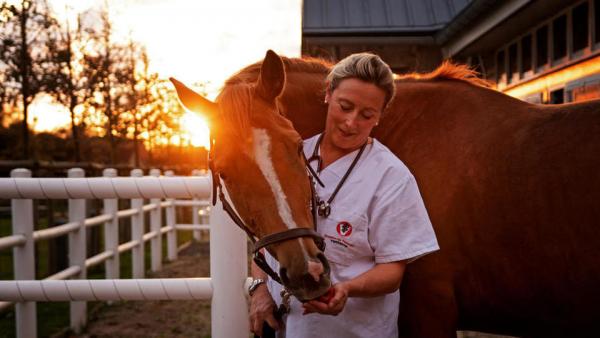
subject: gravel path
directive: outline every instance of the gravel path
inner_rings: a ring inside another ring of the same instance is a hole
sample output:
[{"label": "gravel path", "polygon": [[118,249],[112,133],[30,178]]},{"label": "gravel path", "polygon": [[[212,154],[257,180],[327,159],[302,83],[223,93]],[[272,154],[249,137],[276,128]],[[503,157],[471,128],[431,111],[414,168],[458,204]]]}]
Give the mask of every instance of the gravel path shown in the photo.
[{"label": "gravel path", "polygon": [[[89,324],[84,334],[70,337],[204,337],[210,337],[210,301],[127,301],[110,305],[104,305],[101,309],[90,316]],[[148,277],[153,278],[209,277],[209,250],[208,243],[194,243],[179,253],[178,261],[163,265],[163,270]]]}]

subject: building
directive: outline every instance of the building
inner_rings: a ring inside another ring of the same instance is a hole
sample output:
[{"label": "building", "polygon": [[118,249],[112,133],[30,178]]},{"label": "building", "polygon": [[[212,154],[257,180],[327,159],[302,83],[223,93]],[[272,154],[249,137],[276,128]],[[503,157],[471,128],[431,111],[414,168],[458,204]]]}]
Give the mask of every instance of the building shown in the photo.
[{"label": "building", "polygon": [[444,59],[450,59],[471,64],[481,72],[482,76],[495,83],[498,90],[530,102],[541,103],[561,103],[600,98],[600,0],[368,0],[304,0],[302,52],[306,55],[326,57],[336,60],[354,52],[368,50],[380,54],[396,72],[419,71],[430,71]]},{"label": "building", "polygon": [[435,34],[448,25],[451,20],[469,4],[470,0],[304,0],[303,6],[302,49],[303,55],[317,56],[333,60],[338,60],[354,52],[367,50],[379,54],[392,68],[395,72],[401,73],[409,71],[429,71],[439,64],[442,59],[441,50],[435,41]]}]

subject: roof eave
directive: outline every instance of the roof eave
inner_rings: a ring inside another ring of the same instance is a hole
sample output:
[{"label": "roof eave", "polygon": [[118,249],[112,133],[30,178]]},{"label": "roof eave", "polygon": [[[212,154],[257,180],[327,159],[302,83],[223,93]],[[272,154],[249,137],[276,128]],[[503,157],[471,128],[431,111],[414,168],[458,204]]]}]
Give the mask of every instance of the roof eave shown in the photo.
[{"label": "roof eave", "polygon": [[442,52],[445,58],[449,58],[457,54],[465,48],[522,8],[531,2],[531,0],[509,0],[505,1],[489,0],[475,0],[458,15],[443,29],[438,32],[434,37],[436,43],[442,47]]}]

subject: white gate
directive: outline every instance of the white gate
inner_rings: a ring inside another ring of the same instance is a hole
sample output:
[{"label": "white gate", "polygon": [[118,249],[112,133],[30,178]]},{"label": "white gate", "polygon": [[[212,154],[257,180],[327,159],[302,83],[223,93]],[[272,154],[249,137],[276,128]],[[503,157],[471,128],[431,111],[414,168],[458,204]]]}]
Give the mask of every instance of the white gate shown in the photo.
[{"label": "white gate", "polygon": [[[153,169],[150,176],[142,176],[141,169],[132,170],[131,177],[116,177],[116,169],[105,169],[103,177],[85,178],[83,169],[69,169],[69,178],[31,178],[30,170],[16,169],[11,172],[11,178],[0,178],[0,199],[11,199],[12,235],[0,238],[0,250],[13,248],[14,281],[0,281],[0,309],[5,308],[15,301],[17,337],[37,337],[36,301],[71,301],[71,326],[77,333],[86,322],[86,301],[211,299],[211,328],[213,337],[248,337],[248,315],[245,294],[247,282],[247,242],[245,233],[232,223],[219,203],[210,210],[210,225],[197,225],[198,208],[208,205],[211,192],[210,176],[175,177],[171,175],[161,176],[159,171]],[[162,235],[166,233],[168,260],[177,259],[176,230],[210,230],[210,278],[144,279],[144,243],[150,240],[152,272],[161,269]],[[69,234],[69,268],[42,280],[35,280],[34,242]],[[69,199],[69,223],[34,232],[32,199]],[[100,225],[104,227],[105,250],[92,257],[86,257],[86,228]],[[133,279],[119,279],[119,253],[132,250],[132,267]],[[177,205],[193,206],[195,224],[175,224],[175,209]],[[132,241],[118,245],[118,219],[131,216]],[[85,199],[103,199],[104,214],[85,219]],[[87,268],[105,263],[106,280],[86,280]],[[131,199],[131,209],[117,210],[117,199]],[[150,213],[150,232],[144,233],[144,218],[146,213]],[[162,224],[161,209],[165,209],[166,226]],[[151,203],[144,205],[144,199],[149,199]],[[176,198],[192,199],[182,201]]]}]

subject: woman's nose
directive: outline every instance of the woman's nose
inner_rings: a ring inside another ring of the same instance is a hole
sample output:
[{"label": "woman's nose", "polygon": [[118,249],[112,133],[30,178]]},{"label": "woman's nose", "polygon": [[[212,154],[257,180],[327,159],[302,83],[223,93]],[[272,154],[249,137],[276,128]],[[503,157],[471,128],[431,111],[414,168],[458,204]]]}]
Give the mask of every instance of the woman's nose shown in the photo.
[{"label": "woman's nose", "polygon": [[356,123],[356,120],[357,114],[354,112],[351,113],[346,116],[345,122],[344,120],[346,126],[349,127],[354,127]]}]

